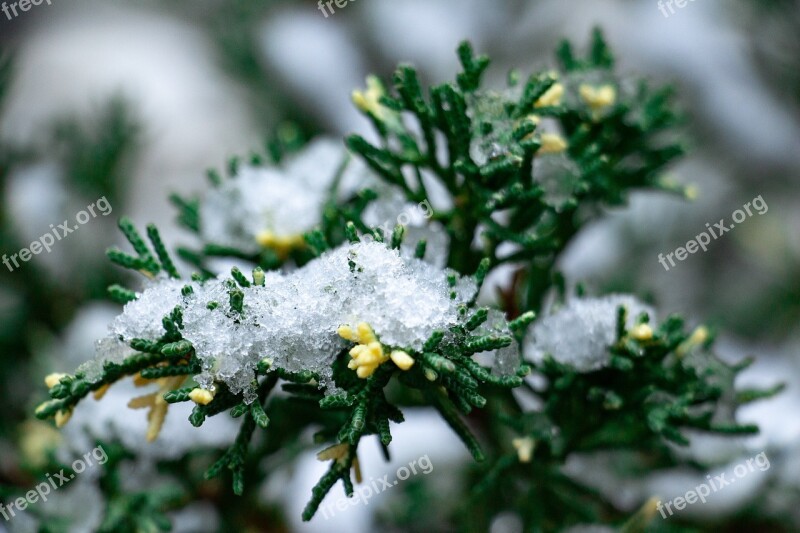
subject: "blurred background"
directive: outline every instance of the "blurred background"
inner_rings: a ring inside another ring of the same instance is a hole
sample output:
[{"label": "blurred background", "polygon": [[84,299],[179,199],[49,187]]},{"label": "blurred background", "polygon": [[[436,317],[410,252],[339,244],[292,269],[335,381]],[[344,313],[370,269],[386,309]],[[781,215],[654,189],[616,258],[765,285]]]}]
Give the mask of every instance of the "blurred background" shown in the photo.
[{"label": "blurred background", "polygon": [[[635,195],[629,207],[611,212],[581,233],[562,259],[561,269],[571,282],[583,281],[592,292],[631,292],[646,296],[664,315],[678,311],[719,331],[719,355],[731,361],[755,354],[758,362],[742,377],[742,387],[787,382],[787,390],[776,400],[746,407],[740,419],[761,425],[762,434],[736,444],[751,455],[765,450],[780,463],[747,490],[721,494],[718,503],[691,510],[700,521],[733,515],[747,501],[790,528],[800,527],[800,458],[800,245],[800,2],[788,0],[696,0],[672,12],[655,0],[493,0],[352,0],[326,16],[315,2],[281,0],[45,1],[27,11],[0,15],[0,253],[13,254],[99,198],[106,198],[114,212],[95,217],[53,248],[12,270],[0,265],[0,478],[2,502],[13,486],[30,487],[37,481],[24,468],[38,459],[30,453],[56,437],[46,425],[31,421],[31,411],[47,395],[41,377],[52,371],[69,371],[92,355],[92,345],[119,308],[105,300],[105,286],[125,279],[104,257],[105,248],[122,242],[114,224],[124,214],[139,223],[156,222],[168,244],[185,243],[167,197],[173,192],[189,194],[205,190],[205,169],[222,166],[231,155],[262,151],[271,138],[289,133],[307,138],[358,132],[370,138],[368,124],[350,103],[350,94],[370,72],[387,79],[399,61],[414,62],[427,83],[450,79],[458,69],[454,48],[465,38],[493,59],[489,80],[499,86],[512,66],[526,72],[555,64],[552,52],[563,37],[583,45],[595,24],[604,29],[622,72],[676,85],[684,116],[690,155],[671,171],[676,182],[697,186],[694,202],[652,193]],[[410,488],[389,491],[367,505],[303,525],[298,519],[309,490],[326,466],[309,456],[295,460],[261,486],[259,498],[270,520],[254,531],[370,531],[380,523],[389,530],[407,531],[399,520]],[[383,465],[378,448],[365,450],[364,468],[377,478],[428,452],[440,484],[467,459],[446,426],[422,410],[397,429],[393,464]],[[78,532],[96,529],[101,504],[91,475],[36,511],[0,526],[0,531],[34,531],[51,516]],[[657,260],[760,195],[769,207],[667,272]],[[126,485],[144,492],[171,480],[164,462],[179,457],[189,441],[180,425],[144,460],[131,466]],[[87,452],[84,428],[116,434],[130,447],[145,448],[142,427],[131,429],[133,415],[123,424],[114,410],[97,408],[63,435],[65,449]],[[230,511],[212,498],[171,514],[175,531],[217,531]],[[632,507],[641,494],[688,486],[672,476],[620,487],[600,478],[598,490],[615,493],[620,507]],[[720,443],[700,439],[696,453],[730,459]],[[497,520],[495,531],[516,531],[513,519]],[[204,444],[224,446],[225,426]],[[169,420],[186,420],[179,412]]]}]

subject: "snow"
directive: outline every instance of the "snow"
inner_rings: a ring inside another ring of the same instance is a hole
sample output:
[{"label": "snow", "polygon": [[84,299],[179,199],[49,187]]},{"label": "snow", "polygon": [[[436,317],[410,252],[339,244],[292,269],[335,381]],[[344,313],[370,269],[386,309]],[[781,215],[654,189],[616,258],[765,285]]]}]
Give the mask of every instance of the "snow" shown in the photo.
[{"label": "snow", "polygon": [[[337,171],[348,156],[342,142],[323,138],[312,142],[301,152],[291,157],[281,166],[272,167],[247,165],[242,166],[236,175],[209,191],[200,207],[201,235],[206,242],[238,248],[255,253],[259,249],[255,237],[267,231],[279,237],[295,237],[311,230],[318,224]],[[363,164],[351,157],[342,176],[339,189],[342,194],[351,193],[366,183],[370,175]]]},{"label": "snow", "polygon": [[476,286],[472,278],[456,276],[456,286],[448,285],[449,271],[439,269],[427,262],[406,256],[380,242],[345,244],[330,251],[303,267],[287,274],[272,272],[266,274],[265,285],[240,288],[245,297],[242,314],[230,309],[230,280],[222,277],[201,283],[192,282],[193,293],[184,297],[180,292],[183,282],[159,279],[146,288],[137,300],[126,305],[122,314],[111,323],[109,337],[99,342],[97,357],[81,369],[89,375],[97,375],[106,359],[119,360],[127,352],[124,343],[134,338],[158,339],[163,334],[160,319],[179,304],[183,309],[183,337],[191,342],[204,370],[196,378],[203,387],[212,388],[215,381],[223,382],[235,393],[244,392],[246,401],[252,399],[253,370],[260,359],[270,357],[274,365],[290,371],[310,370],[320,375],[320,386],[331,385],[331,363],[347,344],[336,332],[341,325],[355,326],[361,322],[368,322],[385,346],[420,352],[424,342],[437,329],[445,330],[463,319],[458,309],[475,295]]},{"label": "snow", "polygon": [[573,299],[558,311],[535,322],[529,329],[524,348],[526,355],[537,363],[541,363],[548,354],[561,364],[569,364],[579,371],[588,372],[607,366],[610,358],[608,347],[616,341],[616,322],[618,306],[624,306],[627,310],[627,327],[631,327],[642,312],[647,313],[652,323],[655,319],[655,311],[632,296],[626,295],[610,295],[599,298],[587,298]]}]

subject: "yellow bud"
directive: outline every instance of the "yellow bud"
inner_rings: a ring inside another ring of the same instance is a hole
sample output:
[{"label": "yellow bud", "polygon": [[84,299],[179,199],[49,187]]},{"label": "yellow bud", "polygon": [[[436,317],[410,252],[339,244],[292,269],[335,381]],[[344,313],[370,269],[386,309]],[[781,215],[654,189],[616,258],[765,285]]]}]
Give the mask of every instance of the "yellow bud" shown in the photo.
[{"label": "yellow bud", "polygon": [[349,352],[352,358],[357,359],[361,357],[365,352],[368,348],[364,345],[359,345],[361,344],[354,346]]},{"label": "yellow bud", "polygon": [[530,437],[524,437],[522,438],[515,438],[511,441],[517,452],[520,463],[529,463],[532,457],[533,452],[535,448],[535,441]]},{"label": "yellow bud", "polygon": [[377,366],[382,364],[389,360],[389,356],[385,354],[382,354],[378,356],[373,355],[367,362],[367,364],[373,365]]},{"label": "yellow bud", "polygon": [[346,340],[355,342],[357,340],[357,336],[354,330],[350,326],[346,325],[343,325],[338,328],[337,332],[340,337]]},{"label": "yellow bud", "polygon": [[136,373],[133,377],[133,382],[135,386],[140,387],[146,386],[151,384],[153,382],[152,381],[148,379],[141,376],[141,373]]},{"label": "yellow bud", "polygon": [[384,96],[384,91],[383,86],[380,80],[377,76],[373,75],[366,76],[366,81],[368,92],[377,97]]},{"label": "yellow bud", "polygon": [[661,500],[657,497],[652,497],[643,505],[640,511],[642,515],[645,522],[649,522],[656,515],[658,511],[658,505]]},{"label": "yellow bud", "polygon": [[534,107],[547,107],[560,105],[564,92],[564,86],[560,83],[555,83],[535,102]]},{"label": "yellow bud", "polygon": [[128,402],[128,407],[132,409],[139,409],[153,406],[155,393],[153,393],[133,398]]},{"label": "yellow bud", "polygon": [[356,371],[358,377],[364,379],[370,377],[374,372],[377,368],[377,365],[363,365],[358,367]]},{"label": "yellow bud", "polygon": [[378,340],[372,328],[366,322],[362,322],[357,325],[357,329],[359,337],[360,342],[363,344],[369,344]]},{"label": "yellow bud", "polygon": [[256,239],[257,243],[264,247],[271,247],[275,242],[275,236],[273,232],[267,230],[261,232],[256,235]]},{"label": "yellow bud", "polygon": [[414,365],[415,361],[409,354],[404,351],[398,350],[392,351],[390,356],[393,362],[402,370],[408,370]]},{"label": "yellow bud", "polygon": [[19,448],[25,460],[38,468],[43,468],[47,467],[49,454],[56,449],[62,440],[62,436],[60,432],[50,426],[52,425],[39,421],[30,420],[23,423],[21,429],[19,443]]},{"label": "yellow bud", "polygon": [[358,365],[378,365],[386,361],[386,356],[381,352],[377,353],[373,351],[364,351],[361,356],[357,359]]},{"label": "yellow bud", "polygon": [[538,152],[540,154],[561,153],[567,148],[567,143],[560,135],[548,133],[544,133],[540,136],[541,146]]},{"label": "yellow bud", "polygon": [[382,357],[384,353],[382,345],[376,341],[368,343],[367,348],[370,354],[377,357]]},{"label": "yellow bud", "polygon": [[354,90],[351,95],[351,99],[354,104],[360,111],[365,112],[369,112],[369,103],[366,97],[362,91],[358,90]]},{"label": "yellow bud", "polygon": [[317,455],[317,459],[321,461],[333,460],[337,460],[342,459],[346,456],[349,450],[349,443],[341,443],[339,444],[333,445],[321,451]]},{"label": "yellow bud", "polygon": [[380,100],[385,93],[383,86],[380,81],[376,76],[368,76],[366,80],[367,89],[364,91],[357,90],[352,92],[352,101],[360,111],[368,113],[379,118],[385,117],[385,108],[381,105]]},{"label": "yellow bud", "polygon": [[60,373],[51,373],[45,377],[45,384],[48,388],[52,388],[60,382],[61,378],[65,377],[68,374]]},{"label": "yellow bud", "polygon": [[164,422],[168,406],[167,402],[156,402],[148,415],[149,422],[146,437],[147,442],[153,442],[159,435]]},{"label": "yellow bud", "polygon": [[358,378],[365,378],[372,375],[378,366],[388,361],[390,357],[383,346],[378,340],[374,332],[367,322],[359,322],[356,327],[356,331],[346,325],[340,326],[337,331],[342,338],[348,339],[358,343],[358,344],[350,349],[349,353],[352,358],[348,363],[348,368],[356,370]]},{"label": "yellow bud", "polygon": [[256,242],[262,247],[272,249],[280,259],[286,259],[292,250],[302,248],[305,244],[304,238],[300,235],[279,236],[269,230],[264,230],[257,234],[255,238]]},{"label": "yellow bud", "polygon": [[690,342],[697,345],[702,344],[706,342],[709,336],[708,330],[705,326],[701,326],[696,328],[689,339],[689,343]]},{"label": "yellow bud", "polygon": [[646,341],[652,339],[653,335],[653,331],[651,327],[647,324],[642,323],[636,326],[631,330],[630,335],[633,338],[640,341]]},{"label": "yellow bud", "polygon": [[110,384],[105,384],[93,392],[93,396],[96,400],[100,400],[106,393],[110,387]]},{"label": "yellow bud", "polygon": [[200,405],[208,405],[214,398],[214,393],[206,389],[196,388],[190,392],[189,397],[192,401]]},{"label": "yellow bud", "polygon": [[700,326],[694,330],[690,337],[687,339],[676,348],[676,354],[678,357],[682,357],[696,346],[703,344],[708,340],[709,334],[708,329],[704,326]]},{"label": "yellow bud", "polygon": [[67,410],[60,410],[56,413],[55,418],[56,427],[60,428],[64,426],[70,419],[72,414],[72,408]]},{"label": "yellow bud", "polygon": [[363,483],[363,477],[359,461],[357,455],[353,460],[352,465],[356,482],[356,483]]},{"label": "yellow bud", "polygon": [[579,94],[582,100],[594,111],[599,111],[614,104],[616,100],[616,90],[614,86],[610,85],[604,85],[597,87],[586,84],[579,86]]}]

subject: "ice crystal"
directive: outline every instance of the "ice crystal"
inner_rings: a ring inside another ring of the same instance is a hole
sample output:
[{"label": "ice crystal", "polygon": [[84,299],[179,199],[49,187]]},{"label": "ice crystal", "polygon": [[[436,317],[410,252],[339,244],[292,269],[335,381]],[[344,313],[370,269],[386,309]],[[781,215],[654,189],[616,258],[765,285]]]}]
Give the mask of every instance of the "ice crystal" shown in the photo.
[{"label": "ice crystal", "polygon": [[555,153],[542,155],[534,160],[533,171],[533,178],[544,190],[546,201],[560,210],[566,202],[574,197],[575,189],[580,181],[580,167],[564,153]]},{"label": "ice crystal", "polygon": [[507,104],[514,99],[515,93],[520,92],[516,89],[510,89],[503,92],[487,91],[481,91],[468,96],[470,107],[473,136],[470,147],[470,156],[479,166],[503,156],[511,154],[519,156],[514,150],[514,144],[512,140],[512,133],[517,123],[510,114]]},{"label": "ice crystal", "polygon": [[[513,375],[519,369],[520,361],[519,345],[514,341],[510,345],[502,348],[481,354],[482,358],[488,360],[494,374],[505,376]],[[510,330],[504,313],[495,309],[490,309],[487,316],[487,320],[480,326],[476,329],[475,333],[479,335],[510,336],[514,336]]]},{"label": "ice crystal", "polygon": [[115,318],[109,326],[109,335],[97,341],[95,347],[96,357],[82,364],[78,369],[89,382],[94,382],[103,375],[103,363],[107,361],[120,363],[128,356],[135,352],[127,345],[132,339],[156,339],[164,334],[162,319],[181,303],[181,288],[185,283],[160,277],[155,280],[149,281],[142,292],[137,294],[137,299],[126,304],[122,314]]},{"label": "ice crystal", "polygon": [[291,371],[309,370],[319,374],[321,385],[331,385],[331,363],[347,344],[337,333],[338,326],[368,322],[385,346],[420,351],[425,340],[437,329],[446,329],[460,321],[459,307],[474,297],[477,288],[472,278],[455,276],[456,283],[452,288],[448,282],[449,273],[423,261],[405,256],[381,243],[344,244],[301,268],[287,274],[272,272],[266,274],[264,286],[237,287],[244,295],[242,312],[234,310],[229,303],[233,282],[222,277],[191,285],[194,291],[186,296],[180,294],[181,282],[161,280],[145,290],[137,300],[126,305],[124,311],[111,325],[111,336],[98,344],[98,358],[90,365],[99,372],[105,359],[117,360],[126,347],[121,343],[136,338],[155,339],[163,335],[161,318],[179,304],[183,309],[183,338],[191,342],[204,367],[197,379],[206,388],[213,387],[213,381],[223,382],[235,393],[244,392],[247,399],[252,399],[253,369],[262,358],[269,357],[275,366]]},{"label": "ice crystal", "polygon": [[[271,167],[247,165],[240,168],[235,176],[209,191],[202,203],[200,212],[201,234],[207,242],[239,248],[246,251],[254,252],[258,251],[257,238],[267,232],[278,237],[285,238],[298,236],[310,230],[319,223],[324,204],[328,197],[338,170],[347,158],[347,153],[341,144],[329,139],[321,139],[311,143],[304,151],[290,158],[282,167]],[[339,192],[351,192],[364,184],[370,175],[362,163],[350,161],[340,179]]]},{"label": "ice crystal", "polygon": [[160,337],[163,333],[162,318],[173,310],[175,306],[181,303],[181,289],[186,283],[176,280],[161,278],[148,283],[143,292],[137,294],[137,299],[125,305],[123,314],[112,322],[110,331],[114,337],[127,342],[135,338],[151,339]]},{"label": "ice crystal", "polygon": [[405,238],[401,247],[401,251],[404,255],[413,256],[418,242],[424,240],[426,244],[425,260],[441,268],[445,266],[448,255],[450,240],[445,228],[439,223],[431,220],[433,213],[433,208],[428,200],[418,203],[408,202],[403,194],[399,189],[392,187],[385,190],[378,190],[379,197],[366,208],[362,216],[364,224],[379,229],[386,241],[390,240],[392,231],[397,224],[405,227]]},{"label": "ice crystal", "polygon": [[565,87],[564,101],[569,105],[579,108],[583,107],[590,111],[596,120],[608,114],[617,100],[620,87],[619,80],[611,73],[602,69],[592,69],[576,72],[572,72],[565,76],[563,80]]},{"label": "ice crystal", "polygon": [[529,328],[524,349],[527,356],[537,363],[541,362],[547,354],[551,356],[559,363],[572,365],[577,371],[588,372],[607,366],[610,357],[608,349],[616,340],[616,320],[618,307],[623,306],[627,309],[627,327],[631,327],[641,313],[646,312],[652,322],[655,318],[654,310],[630,295],[610,295],[599,298],[583,298],[571,300],[567,305],[556,312],[539,320]]}]

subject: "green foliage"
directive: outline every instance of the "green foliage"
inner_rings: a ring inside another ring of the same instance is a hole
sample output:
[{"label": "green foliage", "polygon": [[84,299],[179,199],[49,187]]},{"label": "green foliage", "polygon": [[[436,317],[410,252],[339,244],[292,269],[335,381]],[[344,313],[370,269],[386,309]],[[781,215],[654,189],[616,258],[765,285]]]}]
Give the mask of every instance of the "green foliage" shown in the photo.
[{"label": "green foliage", "polygon": [[[136,148],[139,130],[127,103],[119,98],[113,98],[84,116],[64,116],[45,127],[45,137],[41,143],[20,144],[7,135],[0,143],[0,190],[9,191],[8,181],[14,173],[24,171],[26,167],[45,160],[57,165],[63,176],[63,187],[77,195],[83,206],[105,195],[114,208],[125,209],[118,195],[122,190],[121,181],[126,165]],[[6,416],[0,418],[0,436],[8,436],[15,422],[21,421],[28,409],[29,389],[19,377],[33,374],[30,365],[34,349],[33,342],[45,332],[57,334],[69,323],[76,308],[91,298],[104,298],[107,285],[116,281],[114,274],[99,258],[87,258],[86,268],[78,272],[65,283],[33,260],[12,272],[3,267],[0,271],[0,290],[11,303],[9,311],[3,315],[0,328],[0,365],[15,371],[0,373],[0,388],[7,392]],[[12,219],[10,210],[3,208],[0,212],[0,243],[6,254],[31,245],[20,236],[20,221]],[[0,51],[0,121],[8,97],[17,59],[5,51]],[[71,246],[66,241],[59,246]]]},{"label": "green foliage", "polygon": [[96,195],[105,195],[111,204],[116,206],[124,193],[122,176],[127,158],[137,146],[139,129],[135,122],[129,105],[124,98],[118,95],[110,99],[106,105],[100,109],[95,123],[87,126],[75,117],[68,116],[58,119],[53,128],[54,151],[64,159],[68,175],[81,177],[73,182],[74,186],[88,197],[96,198]]},{"label": "green foliage", "polygon": [[[767,398],[780,389],[735,392],[732,381],[741,368],[719,362],[699,332],[687,333],[682,320],[673,316],[652,329],[643,318],[628,332],[623,309],[618,316],[617,341],[610,349],[611,365],[595,372],[580,372],[550,358],[540,365],[524,363],[511,375],[499,376],[472,359],[474,354],[519,345],[547,295],[566,285],[555,269],[556,260],[575,233],[605,207],[624,204],[632,191],[642,188],[679,192],[662,181],[661,173],[682,151],[673,129],[678,120],[666,89],[652,90],[642,83],[632,91],[613,73],[614,59],[599,32],[595,32],[586,57],[578,57],[567,42],[557,51],[562,71],[531,74],[521,85],[513,74],[509,88],[498,92],[482,88],[489,61],[464,42],[457,51],[463,68],[454,81],[423,90],[414,67],[403,65],[394,74],[390,91],[374,77],[353,99],[374,126],[380,140],[375,146],[356,134],[347,138],[347,146],[384,182],[397,188],[413,203],[429,199],[429,179],[437,180],[450,195],[451,205],[435,207],[432,219],[444,226],[450,238],[448,265],[457,272],[473,274],[478,287],[496,267],[510,263],[517,269],[513,284],[502,292],[503,310],[509,319],[509,334],[487,334],[483,329],[490,312],[473,301],[461,309],[462,325],[430,335],[422,350],[381,345],[381,349],[403,351],[414,365],[383,364],[362,379],[352,370],[347,348],[337,355],[332,367],[336,393],[326,395],[313,371],[290,372],[265,357],[252,372],[257,397],[251,402],[220,383],[200,401],[188,378],[201,368],[190,341],[183,339],[181,307],[164,316],[162,337],[130,341],[135,354],[118,363],[106,362],[100,379],[89,382],[81,372],[63,377],[50,389],[51,399],[37,409],[38,418],[65,416],[88,394],[129,375],[144,379],[176,379],[172,389],[161,392],[166,403],[196,402],[188,421],[195,427],[224,412],[241,421],[237,438],[206,471],[207,480],[231,471],[233,493],[247,497],[248,482],[261,479],[253,465],[286,449],[298,449],[297,438],[307,427],[318,427],[314,442],[330,444],[319,456],[332,464],[313,489],[302,518],[311,520],[325,496],[339,480],[351,496],[361,440],[374,435],[388,456],[392,423],[403,423],[402,406],[423,405],[436,409],[478,462],[454,518],[466,531],[485,531],[500,512],[513,509],[523,519],[526,530],[552,531],[609,516],[630,531],[643,529],[647,515],[623,516],[593,491],[568,477],[561,469],[569,455],[609,449],[629,450],[665,465],[680,462],[669,446],[687,444],[687,429],[735,435],[752,433],[756,428],[737,425],[731,415],[739,402]],[[235,317],[244,312],[245,287],[264,285],[264,271],[303,264],[344,242],[357,242],[361,233],[383,240],[383,233],[364,224],[363,211],[378,195],[367,189],[339,202],[334,185],[322,214],[322,224],[304,236],[306,245],[281,258],[268,248],[254,253],[207,243],[200,250],[180,249],[177,254],[200,271],[192,278],[201,281],[212,276],[208,260],[214,257],[244,258],[258,265],[249,277],[235,267],[227,284],[228,300],[214,303]],[[135,253],[109,250],[111,261],[149,276],[180,276],[155,227],[147,227],[148,244],[128,219],[119,224]],[[113,500],[106,522],[125,531],[124,513],[137,513],[151,529],[160,527],[164,499],[136,496]],[[199,199],[172,197],[182,224],[195,233],[201,227]],[[297,137],[285,133],[263,155],[251,154],[251,163],[279,162]],[[208,172],[212,188],[235,175],[241,159],[231,159],[225,174]],[[116,302],[130,302],[137,294],[117,285],[108,290]],[[532,396],[543,406],[540,410],[524,410],[515,389]],[[400,248],[406,229],[398,225],[385,245]],[[533,371],[545,385],[535,389],[526,376]],[[423,257],[427,244],[415,243],[417,257]],[[285,395],[272,394],[279,383]]]},{"label": "green foliage", "polygon": [[[674,189],[662,183],[659,173],[683,151],[679,144],[666,140],[677,118],[669,103],[670,89],[650,90],[643,82],[630,94],[613,74],[611,55],[599,32],[595,32],[589,57],[576,60],[568,42],[562,45],[559,56],[564,72],[532,74],[524,84],[499,92],[480,88],[489,59],[475,55],[467,42],[458,47],[463,70],[455,83],[439,84],[424,92],[415,69],[407,64],[398,68],[393,77],[393,93],[383,93],[378,102],[362,107],[382,139],[378,147],[358,135],[351,135],[346,142],[381,178],[403,190],[412,202],[429,198],[423,176],[433,177],[450,192],[453,203],[450,209],[437,210],[433,218],[444,224],[451,239],[449,266],[463,272],[474,270],[481,258],[490,257],[492,267],[505,263],[527,263],[524,279],[527,287],[519,292],[518,308],[537,309],[544,292],[551,286],[555,259],[597,206],[623,204],[631,190],[639,188]],[[573,166],[556,176],[538,176],[535,160],[555,157],[542,151],[541,121],[554,120],[566,143],[564,164]],[[612,87],[617,97],[600,112],[579,98],[580,86],[594,81]],[[564,97],[536,105],[556,85],[563,87]],[[557,181],[564,184],[563,198],[549,191]],[[483,227],[481,248],[473,247],[474,234]],[[500,253],[503,243],[515,245],[512,253]],[[495,214],[502,211],[508,222],[500,222]],[[476,152],[486,152],[484,161],[477,159]],[[404,177],[409,174],[417,177],[412,184]]]},{"label": "green foliage", "polygon": [[611,362],[608,368],[583,373],[549,358],[536,370],[547,383],[543,389],[529,389],[544,402],[541,410],[504,418],[503,422],[519,438],[529,439],[533,449],[530,460],[523,460],[520,452],[503,443],[498,443],[503,450],[489,468],[477,475],[474,489],[467,502],[481,506],[482,512],[469,514],[472,521],[481,516],[480,522],[470,524],[467,530],[481,531],[492,517],[504,510],[513,510],[529,524],[539,524],[546,530],[561,529],[565,524],[598,523],[603,513],[613,513],[613,508],[601,495],[564,475],[560,468],[569,457],[604,451],[625,451],[646,461],[649,469],[681,464],[670,445],[685,446],[690,443],[686,431],[748,436],[758,431],[756,426],[737,424],[731,414],[745,401],[770,397],[780,391],[779,387],[735,399],[734,378],[747,364],[731,366],[718,359],[709,349],[711,342],[703,327],[689,334],[678,316],[668,317],[651,335],[639,336],[625,329],[624,308],[620,308],[617,342],[610,348]]},{"label": "green foliage", "polygon": [[[484,460],[476,438],[460,418],[459,412],[469,414],[474,407],[482,408],[487,402],[480,392],[480,386],[512,388],[521,385],[520,377],[495,377],[471,359],[473,353],[501,348],[514,342],[511,336],[474,335],[470,332],[486,320],[486,310],[480,310],[467,320],[468,328],[456,327],[450,331],[447,343],[443,343],[444,332],[436,332],[425,343],[424,352],[406,351],[419,363],[403,373],[393,365],[383,365],[368,379],[359,379],[347,365],[347,349],[340,354],[334,366],[334,381],[343,393],[325,398],[316,385],[319,377],[308,371],[293,373],[262,360],[252,378],[260,381],[256,401],[248,404],[242,394],[234,394],[221,383],[210,402],[196,404],[189,418],[191,424],[199,428],[207,418],[229,410],[234,418],[243,418],[235,443],[207,470],[208,479],[218,475],[226,468],[232,471],[234,493],[240,495],[244,492],[245,462],[249,443],[257,426],[269,431],[268,396],[280,379],[289,382],[281,387],[298,400],[319,403],[319,422],[342,419],[344,423],[336,430],[330,426],[317,435],[349,447],[345,460],[336,460],[312,492],[312,498],[302,516],[308,520],[313,516],[321,500],[337,480],[341,479],[348,494],[353,493],[350,473],[361,438],[376,434],[384,448],[391,442],[390,422],[399,423],[403,421],[402,411],[387,400],[384,390],[394,376],[409,389],[416,389],[437,408],[477,460]],[[137,353],[117,363],[105,361],[100,378],[89,380],[83,372],[63,376],[49,391],[51,399],[36,408],[36,416],[41,419],[68,415],[89,392],[100,390],[126,376],[138,376],[144,379],[159,379],[169,377],[187,377],[200,371],[200,363],[190,342],[182,338],[182,309],[177,307],[163,319],[164,333],[159,339],[134,339],[129,344]],[[135,256],[114,248],[108,251],[109,258],[119,265],[139,271],[148,277],[153,277],[164,271],[178,276],[155,228],[148,227],[148,236],[155,255],[129,219],[122,218],[119,225],[134,250]],[[238,269],[234,267],[229,284],[231,312],[242,313],[244,293],[238,288],[252,284]],[[162,393],[167,403],[191,401],[191,386]],[[136,294],[116,285],[109,290],[122,300]],[[253,274],[253,283],[263,283],[263,272],[257,268]],[[338,411],[338,416],[330,417],[324,414],[331,410]],[[402,232],[397,232],[396,245],[402,240]],[[524,375],[528,367],[521,367],[519,375]]]},{"label": "green foliage", "polygon": [[108,500],[106,513],[97,532],[104,533],[118,532],[123,533],[136,533],[144,531],[171,531],[171,522],[165,512],[179,508],[186,503],[187,494],[183,487],[175,484],[167,484],[156,489],[138,492],[129,492],[123,489],[122,473],[119,468],[123,462],[134,458],[133,454],[120,445],[105,444],[104,449],[108,456],[108,461],[104,466],[104,472],[100,480],[100,487],[104,495]]}]

